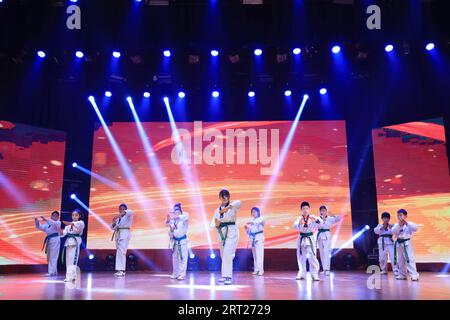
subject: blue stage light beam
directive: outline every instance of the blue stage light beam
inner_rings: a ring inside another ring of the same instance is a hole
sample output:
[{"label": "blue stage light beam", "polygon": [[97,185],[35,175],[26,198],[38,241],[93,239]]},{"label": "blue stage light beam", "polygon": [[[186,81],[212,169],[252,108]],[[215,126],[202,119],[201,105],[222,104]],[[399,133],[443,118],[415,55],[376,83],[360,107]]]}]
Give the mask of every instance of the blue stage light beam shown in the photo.
[{"label": "blue stage light beam", "polygon": [[269,200],[273,189],[274,185],[278,179],[279,173],[283,166],[288,153],[299,122],[309,96],[305,94],[300,105],[297,113],[295,118],[292,123],[291,127],[281,149],[280,155],[278,160],[270,177],[268,182],[265,187],[265,190],[262,197],[262,202],[261,207],[264,208]]},{"label": "blue stage light beam", "polygon": [[132,98],[128,97],[127,101],[131,110],[140,138],[144,148],[149,168],[151,168],[153,174],[160,188],[163,192],[166,202],[167,207],[170,207],[174,204],[170,195],[170,190],[164,178],[160,164],[157,158],[151,143],[150,137],[148,137],[138,115],[133,102]]},{"label": "blue stage light beam", "polygon": [[176,150],[178,155],[182,155],[183,158],[180,161],[183,175],[189,186],[191,190],[195,190],[193,197],[193,203],[200,203],[201,212],[202,220],[207,238],[209,249],[212,253],[212,242],[210,234],[210,223],[206,217],[206,213],[204,207],[204,202],[200,190],[198,183],[198,176],[196,172],[195,167],[189,168],[186,163],[185,158],[186,153],[183,146],[173,115],[168,97],[164,97],[163,99],[168,115]]},{"label": "blue stage light beam", "polygon": [[113,189],[124,193],[128,193],[130,191],[119,184],[111,180],[96,173],[95,173],[88,169],[78,164],[76,166],[72,166],[75,168],[90,176],[95,179]]},{"label": "blue stage light beam", "polygon": [[92,210],[85,204],[74,194],[72,194],[71,197],[71,199],[75,201],[77,203],[84,209],[89,212],[89,215],[96,219],[101,225],[107,229],[107,230],[112,232],[111,225],[109,224],[96,213]]},{"label": "blue stage light beam", "polygon": [[363,235],[366,231],[370,230],[370,227],[367,225],[365,225],[362,229],[355,234],[335,251],[332,254],[333,257],[343,249],[347,248],[349,245],[353,245],[353,242]]},{"label": "blue stage light beam", "polygon": [[45,52],[41,50],[37,52],[38,57],[41,58],[45,58],[46,56]]},{"label": "blue stage light beam", "polygon": [[[145,212],[146,208],[150,208],[152,207],[149,203],[143,196],[142,190],[139,185],[137,180],[128,163],[123,153],[114,137],[104,119],[97,105],[94,97],[92,95],[88,98],[101,123],[110,144],[111,145],[122,170],[136,197],[141,205],[143,211]],[[145,216],[150,219],[147,215]]]}]

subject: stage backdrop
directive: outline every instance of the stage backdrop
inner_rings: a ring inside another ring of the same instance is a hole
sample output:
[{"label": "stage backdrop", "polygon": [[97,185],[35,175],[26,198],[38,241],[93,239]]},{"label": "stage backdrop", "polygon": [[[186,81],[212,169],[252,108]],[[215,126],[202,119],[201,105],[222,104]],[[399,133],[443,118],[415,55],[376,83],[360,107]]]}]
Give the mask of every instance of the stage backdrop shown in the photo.
[{"label": "stage backdrop", "polygon": [[430,120],[406,123],[373,130],[373,142],[379,214],[385,211],[390,212],[392,221],[397,222],[396,213],[398,209],[403,208],[408,211],[409,220],[420,224],[420,228],[413,238],[416,260],[420,262],[450,262],[450,179],[448,161],[446,153],[445,134],[443,119]]},{"label": "stage backdrop", "polygon": [[46,263],[46,256],[41,250],[45,234],[35,229],[34,217],[42,215],[49,217],[51,211],[61,209],[61,195],[64,166],[66,133],[57,131],[0,121],[0,265],[11,264],[39,264]]},{"label": "stage backdrop", "polygon": [[[109,249],[114,247],[108,225],[116,214],[120,203],[125,203],[135,212],[131,248],[142,249],[155,249],[168,248],[169,239],[165,220],[174,203],[181,202],[184,210],[191,215],[188,235],[192,249],[217,247],[217,234],[210,226],[214,211],[219,205],[218,194],[221,188],[227,188],[231,193],[232,200],[242,200],[242,205],[237,218],[240,235],[239,247],[245,248],[249,242],[244,230],[244,223],[250,220],[250,211],[253,206],[260,206],[266,219],[266,248],[294,248],[298,234],[293,228],[293,223],[298,215],[300,201],[310,201],[313,214],[318,214],[319,205],[324,204],[329,206],[331,214],[344,215],[343,222],[334,227],[333,232],[336,236],[334,247],[340,247],[351,237],[351,219],[345,121],[302,121],[289,133],[293,123],[289,121],[265,121],[261,122],[226,122],[206,123],[198,122],[176,123],[179,135],[173,135],[170,122],[142,123],[142,132],[146,138],[143,144],[136,123],[112,123],[108,127],[117,144],[114,151],[112,140],[101,126],[95,131],[92,169],[95,175],[91,182],[89,228],[87,245],[89,249]],[[180,139],[178,147],[173,143]]]}]

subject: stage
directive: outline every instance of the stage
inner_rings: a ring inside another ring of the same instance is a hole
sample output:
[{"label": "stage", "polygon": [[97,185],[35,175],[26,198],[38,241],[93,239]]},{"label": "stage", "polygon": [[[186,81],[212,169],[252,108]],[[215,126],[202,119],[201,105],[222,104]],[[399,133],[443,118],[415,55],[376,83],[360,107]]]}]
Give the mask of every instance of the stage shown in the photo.
[{"label": "stage", "polygon": [[236,272],[233,285],[225,286],[216,282],[219,277],[219,273],[201,272],[189,273],[185,281],[171,280],[168,274],[149,272],[129,272],[125,278],[115,278],[113,274],[104,272],[82,273],[79,285],[63,283],[64,275],[53,278],[46,278],[41,274],[0,275],[0,300],[124,300],[259,300],[414,300],[450,300],[450,275],[427,272],[421,272],[419,282],[395,280],[392,274],[381,276],[381,289],[368,289],[367,282],[369,275],[359,271],[352,272],[336,271],[329,277],[321,276],[321,282],[313,282],[309,276],[306,280],[300,281],[295,280],[296,272],[282,272],[268,272],[262,277],[253,276],[248,272]]}]

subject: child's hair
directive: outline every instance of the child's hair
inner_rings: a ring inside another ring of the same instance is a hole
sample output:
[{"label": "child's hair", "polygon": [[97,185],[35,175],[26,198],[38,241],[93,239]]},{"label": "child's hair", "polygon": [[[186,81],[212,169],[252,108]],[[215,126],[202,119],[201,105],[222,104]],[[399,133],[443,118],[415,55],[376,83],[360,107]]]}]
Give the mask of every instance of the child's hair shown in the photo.
[{"label": "child's hair", "polygon": [[257,216],[260,217],[261,213],[260,214],[260,209],[257,207],[252,207],[251,212],[256,211],[257,212]]},{"label": "child's hair", "polygon": [[181,203],[176,203],[173,208],[174,210],[174,211],[178,209],[181,213],[182,212]]},{"label": "child's hair", "polygon": [[79,213],[77,214],[81,217],[78,219],[82,220],[83,219],[83,215],[80,209],[76,208],[71,212],[73,213],[74,212]]},{"label": "child's hair", "polygon": [[322,209],[326,209],[324,210],[328,211],[328,209],[325,205],[321,205],[319,209],[320,212]]},{"label": "child's hair", "polygon": [[301,203],[300,207],[301,209],[306,206],[310,207],[310,206],[309,202],[304,201],[304,202]]},{"label": "child's hair", "polygon": [[219,193],[219,197],[223,198],[227,197],[228,199],[230,196],[230,192],[226,189],[222,189]]},{"label": "child's hair", "polygon": [[384,212],[381,214],[381,218],[383,219],[386,218],[390,219],[390,214],[388,212]]},{"label": "child's hair", "polygon": [[122,206],[126,211],[128,209],[127,205],[123,203],[119,205],[119,210]]},{"label": "child's hair", "polygon": [[52,217],[55,213],[59,218],[59,214],[60,215],[58,211],[53,211],[51,214]]},{"label": "child's hair", "polygon": [[405,215],[406,217],[407,215],[407,211],[405,209],[401,209],[397,211],[397,214],[401,213]]}]

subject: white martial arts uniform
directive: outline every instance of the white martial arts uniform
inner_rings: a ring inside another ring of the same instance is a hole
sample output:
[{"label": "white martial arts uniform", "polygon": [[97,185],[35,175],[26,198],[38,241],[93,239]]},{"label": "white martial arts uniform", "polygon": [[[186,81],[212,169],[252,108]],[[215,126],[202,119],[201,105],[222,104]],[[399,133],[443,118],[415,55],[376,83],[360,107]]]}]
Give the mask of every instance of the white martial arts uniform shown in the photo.
[{"label": "white martial arts uniform", "polygon": [[393,225],[389,225],[386,231],[383,224],[378,224],[374,229],[374,231],[379,237],[377,241],[379,252],[379,260],[380,268],[383,273],[387,273],[388,254],[395,276],[398,272],[398,266],[394,264],[394,242],[392,238],[393,235],[392,230]]},{"label": "white martial arts uniform", "polygon": [[[232,278],[233,270],[233,261],[238,243],[239,237],[239,231],[236,224],[237,213],[241,206],[241,201],[237,200],[230,203],[232,205],[232,209],[230,209],[226,212],[221,217],[219,212],[223,207],[216,209],[214,216],[214,222],[217,218],[223,225],[217,231],[218,236],[220,253],[222,261],[221,269],[221,273],[223,278]],[[224,225],[229,223],[233,223],[235,224]],[[223,240],[221,234],[222,234],[224,238]]]},{"label": "white martial arts uniform", "polygon": [[264,218],[262,216],[253,219],[247,230],[247,234],[248,234],[252,243],[252,251],[254,263],[254,272],[264,273],[264,232],[263,234],[264,228]]},{"label": "white martial arts uniform", "polygon": [[[296,220],[294,224],[294,228],[300,232],[299,237],[297,241],[297,259],[299,270],[298,277],[305,278],[307,270],[306,269],[306,261],[309,261],[310,272],[313,279],[318,279],[319,265],[318,260],[316,256],[316,241],[314,233],[316,231],[318,224],[314,221],[309,220],[305,228],[304,225],[303,216],[299,216]],[[307,236],[308,233],[311,236]],[[304,235],[302,238],[302,233]]]},{"label": "white martial arts uniform", "polygon": [[[413,280],[418,280],[420,274],[417,272],[414,254],[414,250],[413,245],[411,240],[412,236],[418,229],[418,224],[408,221],[408,225],[401,226],[397,223],[393,226],[392,231],[393,234],[397,239],[394,244],[397,257],[398,271],[398,278],[406,278],[407,274],[409,274]],[[394,264],[395,262],[395,252],[394,254]]]},{"label": "white martial arts uniform", "polygon": [[131,239],[131,228],[133,220],[133,214],[132,210],[126,209],[124,215],[117,220],[115,224],[111,225],[114,231],[113,236],[113,241],[115,238],[116,248],[116,255],[115,270],[120,271],[126,271],[126,255],[130,239]]},{"label": "white martial arts uniform", "polygon": [[340,221],[342,217],[338,216],[328,216],[324,218],[320,217],[318,218],[319,224],[318,222],[317,246],[319,250],[322,267],[324,272],[330,271],[330,262],[331,258],[330,257],[332,248],[331,247],[332,241],[332,237],[330,231],[331,226]]},{"label": "white martial arts uniform", "polygon": [[75,224],[72,226],[66,226],[63,232],[63,234],[66,238],[64,246],[65,246],[65,252],[66,274],[66,280],[73,281],[77,279],[77,265],[79,257],[80,250],[80,246],[82,242],[81,236],[83,232],[85,225],[81,219],[80,221],[72,222]]},{"label": "white martial arts uniform", "polygon": [[60,238],[61,222],[50,219],[49,218],[45,224],[41,224],[37,220],[36,228],[48,234],[44,241],[44,248],[47,255],[48,269],[48,275],[57,275],[57,265],[60,248]]},{"label": "white martial arts uniform", "polygon": [[172,219],[165,225],[170,226],[174,226],[174,231],[169,231],[170,241],[170,247],[172,250],[172,256],[173,270],[172,275],[175,279],[180,277],[185,278],[186,274],[188,258],[189,258],[188,251],[188,247],[187,232],[189,220],[189,215],[187,212],[183,212],[178,219]]}]

